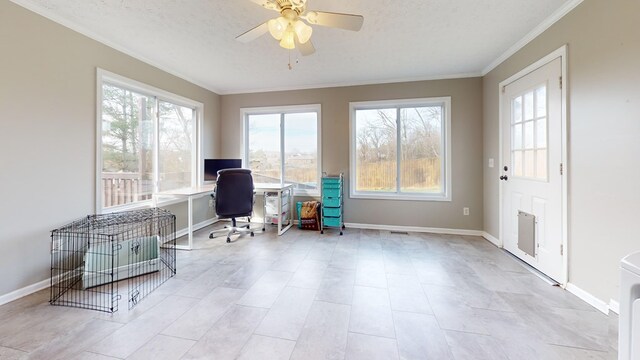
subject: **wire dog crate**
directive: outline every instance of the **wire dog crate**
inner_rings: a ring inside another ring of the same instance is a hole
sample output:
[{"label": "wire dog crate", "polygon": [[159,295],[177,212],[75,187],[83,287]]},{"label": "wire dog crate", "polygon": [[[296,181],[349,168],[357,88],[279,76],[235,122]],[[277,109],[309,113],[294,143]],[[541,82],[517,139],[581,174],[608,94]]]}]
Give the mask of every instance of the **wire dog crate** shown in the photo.
[{"label": "wire dog crate", "polygon": [[119,287],[126,279],[127,289],[128,309],[132,308],[141,300],[163,283],[176,274],[176,217],[168,211],[158,208],[147,209],[89,216],[77,220],[51,232],[51,279],[50,304],[83,308],[112,313],[118,311],[118,305],[122,298],[119,292]]}]

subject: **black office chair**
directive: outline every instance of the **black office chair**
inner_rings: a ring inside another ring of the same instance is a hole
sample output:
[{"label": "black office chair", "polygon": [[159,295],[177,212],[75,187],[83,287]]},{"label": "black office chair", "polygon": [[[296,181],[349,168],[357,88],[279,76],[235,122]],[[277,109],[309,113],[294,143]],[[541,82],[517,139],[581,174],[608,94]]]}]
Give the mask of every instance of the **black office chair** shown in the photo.
[{"label": "black office chair", "polygon": [[232,220],[232,227],[225,226],[226,230],[214,230],[209,234],[209,238],[214,238],[214,232],[227,231],[227,243],[231,242],[230,236],[235,233],[249,233],[254,236],[253,230],[247,225],[242,227],[238,227],[236,221],[236,217],[248,217],[249,223],[252,212],[254,200],[254,186],[250,169],[225,169],[218,171],[215,195],[215,210],[218,218]]}]

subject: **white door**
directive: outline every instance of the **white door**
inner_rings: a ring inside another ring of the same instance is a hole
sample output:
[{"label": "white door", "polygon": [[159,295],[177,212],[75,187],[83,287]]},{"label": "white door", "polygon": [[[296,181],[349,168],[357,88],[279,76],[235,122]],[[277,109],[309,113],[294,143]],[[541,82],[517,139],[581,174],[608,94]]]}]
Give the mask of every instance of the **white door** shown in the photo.
[{"label": "white door", "polygon": [[556,281],[563,282],[563,264],[562,175],[562,138],[561,58],[557,58],[525,76],[505,86],[502,96],[502,161],[500,175],[502,198],[502,232],[504,248]]}]

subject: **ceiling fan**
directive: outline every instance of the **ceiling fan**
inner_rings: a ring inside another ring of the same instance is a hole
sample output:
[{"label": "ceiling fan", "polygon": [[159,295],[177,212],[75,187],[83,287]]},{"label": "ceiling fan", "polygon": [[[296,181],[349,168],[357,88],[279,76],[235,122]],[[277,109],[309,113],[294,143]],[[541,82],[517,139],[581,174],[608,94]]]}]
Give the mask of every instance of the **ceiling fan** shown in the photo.
[{"label": "ceiling fan", "polygon": [[314,53],[315,49],[310,40],[313,30],[308,24],[337,28],[354,31],[359,31],[363,25],[364,19],[362,15],[357,15],[307,10],[306,6],[307,0],[250,0],[267,9],[279,12],[280,16],[270,20],[240,35],[236,39],[244,43],[249,42],[269,32],[274,38],[280,42],[280,46],[286,49],[293,49],[297,46],[302,55],[309,55]]}]

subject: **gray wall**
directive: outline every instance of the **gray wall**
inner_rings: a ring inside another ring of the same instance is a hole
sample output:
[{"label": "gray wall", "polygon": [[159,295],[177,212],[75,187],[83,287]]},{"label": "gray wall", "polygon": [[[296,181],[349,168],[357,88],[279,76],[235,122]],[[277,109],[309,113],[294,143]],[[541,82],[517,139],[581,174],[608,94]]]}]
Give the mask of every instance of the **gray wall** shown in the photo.
[{"label": "gray wall", "polygon": [[[312,104],[318,103],[322,105],[322,170],[331,173],[344,172],[348,183],[349,171],[349,102],[411,98],[452,96],[452,202],[401,201],[358,199],[345,198],[345,221],[351,223],[416,226],[426,227],[481,230],[483,222],[482,185],[482,82],[480,78],[463,79],[428,81],[276,92],[230,95],[222,95],[221,100],[221,156],[237,158],[240,154],[241,125],[240,108],[266,106]],[[470,216],[463,216],[463,207],[470,207]]]},{"label": "gray wall", "polygon": [[50,230],[95,211],[95,186],[96,66],[203,103],[205,108],[203,145],[204,157],[215,157],[219,150],[219,96],[132,58],[22,8],[8,1],[0,1],[0,49],[0,145],[0,273],[0,296],[46,279],[49,275]]},{"label": "gray wall", "polygon": [[497,238],[499,232],[498,215],[498,167],[491,169],[486,166],[488,158],[498,158],[498,83],[564,44],[569,44],[568,66],[569,126],[568,154],[569,208],[569,281],[606,302],[619,298],[619,260],[629,252],[640,250],[640,224],[638,220],[640,199],[640,140],[640,33],[637,22],[640,11],[640,2],[629,0],[585,0],[582,4],[517,53],[488,74],[483,78],[484,110],[484,229]]}]

